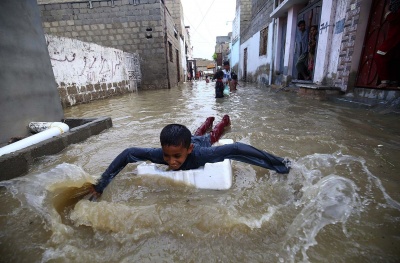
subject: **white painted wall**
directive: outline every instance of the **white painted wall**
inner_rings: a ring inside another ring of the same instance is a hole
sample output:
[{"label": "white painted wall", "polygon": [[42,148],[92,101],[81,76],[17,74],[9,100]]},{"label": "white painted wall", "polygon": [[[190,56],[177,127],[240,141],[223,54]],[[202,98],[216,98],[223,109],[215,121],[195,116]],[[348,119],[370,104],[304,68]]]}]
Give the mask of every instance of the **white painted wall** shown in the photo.
[{"label": "white painted wall", "polygon": [[[297,25],[297,17],[299,10],[300,12],[300,7],[298,6],[292,6],[288,11],[287,22],[286,41],[285,46],[284,71],[284,75],[292,75],[293,66],[293,62],[295,58],[294,52],[295,48],[295,44]],[[294,77],[297,78],[297,76]]]},{"label": "white painted wall", "polygon": [[63,82],[67,85],[75,83],[76,86],[98,83],[108,83],[119,82],[125,80],[129,80],[128,71],[126,65],[126,56],[128,53],[113,48],[103,47],[96,44],[84,42],[74,39],[49,35],[45,35],[48,46],[48,49],[55,78],[58,84]]},{"label": "white painted wall", "polygon": [[232,44],[230,57],[230,63],[231,67],[235,66],[235,64],[239,64],[238,65],[239,72],[240,71],[240,66],[241,68],[239,55],[240,51],[240,5],[238,5],[236,9],[235,17],[232,23],[232,35],[231,42]]},{"label": "white painted wall", "polygon": [[[329,66],[331,54],[331,49],[332,45],[335,20],[336,1],[330,0],[324,0],[322,4],[322,8],[319,32],[318,40],[317,53],[315,63],[314,78],[314,82],[318,84],[322,82],[324,77],[328,76],[328,68],[333,69],[335,65]],[[333,54],[334,58],[336,56]]]},{"label": "white painted wall", "polygon": [[185,45],[185,40],[180,38],[180,50],[181,50],[180,54],[181,58],[181,62],[183,73],[183,81],[186,81],[187,75],[187,66],[186,62]]},{"label": "white painted wall", "polygon": [[[273,25],[274,24],[270,23],[268,30],[267,54],[261,56],[259,55],[260,39],[260,30],[256,33],[250,38],[242,44],[240,46],[240,54],[239,58],[240,62],[240,69],[239,71],[241,75],[239,75],[240,78],[243,77],[244,49],[247,48],[248,57],[247,66],[247,74],[255,74],[259,67],[267,64],[271,65],[272,55],[272,47]],[[263,72],[263,76],[268,82],[269,76],[268,78],[269,72],[265,71],[267,72]],[[256,80],[260,82],[260,79]]]}]

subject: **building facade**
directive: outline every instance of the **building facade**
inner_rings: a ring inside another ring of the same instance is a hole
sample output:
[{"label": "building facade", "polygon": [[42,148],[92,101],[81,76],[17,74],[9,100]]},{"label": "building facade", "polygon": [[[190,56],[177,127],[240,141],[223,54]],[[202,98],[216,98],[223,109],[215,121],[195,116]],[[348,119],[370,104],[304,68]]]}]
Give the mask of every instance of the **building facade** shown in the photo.
[{"label": "building facade", "polygon": [[[236,65],[237,58],[236,43],[240,39],[238,70],[239,78],[248,81],[286,86],[294,84],[298,86],[321,87],[336,89],[359,96],[383,99],[394,99],[399,97],[399,91],[390,88],[383,90],[377,88],[381,80],[378,74],[377,65],[374,59],[378,46],[387,38],[388,22],[384,19],[390,0],[251,0],[250,22],[245,28],[242,23],[242,7],[247,5],[238,0],[235,20],[233,24],[232,51],[231,57],[232,65]],[[308,53],[305,59],[300,54],[300,45],[305,48]],[[306,33],[302,35],[298,23],[304,21]],[[300,67],[303,59],[305,69]],[[301,37],[305,37],[305,42],[301,43]]]},{"label": "building facade", "polygon": [[[140,88],[146,89],[167,88],[173,87],[183,80],[183,75],[181,41],[183,35],[181,14],[182,10],[179,0],[116,0],[112,1],[38,0],[44,29],[47,34],[77,39],[86,42],[95,43],[102,46],[115,48],[128,53],[139,54],[142,73]],[[172,10],[167,9],[169,4]],[[177,13],[172,13],[171,10]]]}]

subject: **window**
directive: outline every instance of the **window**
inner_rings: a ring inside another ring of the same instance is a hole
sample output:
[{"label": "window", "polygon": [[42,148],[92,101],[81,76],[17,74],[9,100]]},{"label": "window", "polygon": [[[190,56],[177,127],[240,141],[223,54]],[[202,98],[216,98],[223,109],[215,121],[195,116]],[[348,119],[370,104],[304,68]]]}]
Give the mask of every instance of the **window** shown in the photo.
[{"label": "window", "polygon": [[173,53],[172,46],[171,42],[168,41],[169,51],[169,56],[170,62],[173,62]]},{"label": "window", "polygon": [[259,56],[266,55],[267,55],[267,51],[268,35],[268,27],[267,27],[260,31],[260,43],[259,52]]}]

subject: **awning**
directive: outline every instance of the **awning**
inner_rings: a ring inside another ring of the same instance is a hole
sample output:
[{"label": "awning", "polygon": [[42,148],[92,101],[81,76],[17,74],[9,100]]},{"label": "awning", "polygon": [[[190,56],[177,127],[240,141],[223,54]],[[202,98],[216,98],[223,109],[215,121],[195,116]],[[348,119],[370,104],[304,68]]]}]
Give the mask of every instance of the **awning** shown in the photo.
[{"label": "awning", "polygon": [[215,68],[215,64],[211,64],[213,63],[207,65],[207,69],[210,69]]}]

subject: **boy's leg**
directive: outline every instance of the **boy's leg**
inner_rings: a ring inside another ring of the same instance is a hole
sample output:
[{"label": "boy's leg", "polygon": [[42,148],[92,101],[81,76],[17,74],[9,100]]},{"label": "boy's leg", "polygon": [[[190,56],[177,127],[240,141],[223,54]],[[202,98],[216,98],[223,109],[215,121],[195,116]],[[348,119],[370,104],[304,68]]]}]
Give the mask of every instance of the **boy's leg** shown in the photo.
[{"label": "boy's leg", "polygon": [[204,135],[207,131],[207,130],[211,128],[214,120],[216,118],[212,117],[208,117],[204,123],[198,128],[194,134],[196,136],[200,136]]},{"label": "boy's leg", "polygon": [[223,133],[225,128],[231,124],[230,119],[228,115],[224,115],[223,119],[218,123],[210,133],[210,138],[211,144],[213,144],[219,140]]}]

